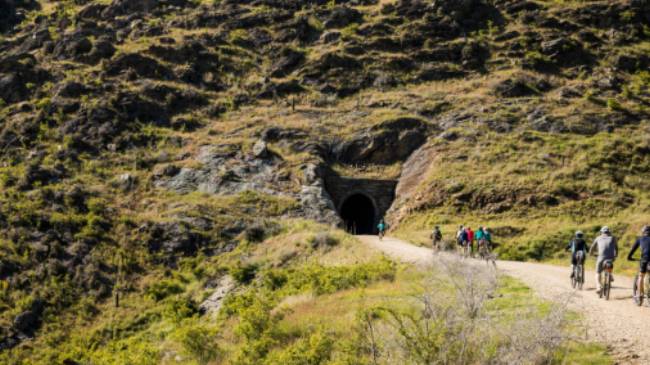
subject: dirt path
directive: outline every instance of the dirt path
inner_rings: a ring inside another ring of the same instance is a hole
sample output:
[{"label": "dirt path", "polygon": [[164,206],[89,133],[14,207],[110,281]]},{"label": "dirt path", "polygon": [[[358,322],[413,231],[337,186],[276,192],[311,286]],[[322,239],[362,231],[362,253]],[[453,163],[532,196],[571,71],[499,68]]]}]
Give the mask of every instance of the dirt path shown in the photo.
[{"label": "dirt path", "polygon": [[[636,306],[632,299],[631,290],[633,281],[630,277],[616,276],[609,301],[597,298],[595,272],[587,271],[584,291],[572,290],[569,280],[570,268],[534,263],[503,261],[498,261],[497,266],[500,271],[520,280],[533,289],[542,298],[555,301],[571,298],[569,308],[583,314],[587,328],[587,339],[609,344],[613,355],[621,364],[650,364],[650,336],[646,335],[650,325],[650,308]],[[361,236],[362,241],[401,261],[424,265],[432,260],[433,255],[430,249],[419,247],[397,239],[387,237],[380,242],[376,236]]]}]

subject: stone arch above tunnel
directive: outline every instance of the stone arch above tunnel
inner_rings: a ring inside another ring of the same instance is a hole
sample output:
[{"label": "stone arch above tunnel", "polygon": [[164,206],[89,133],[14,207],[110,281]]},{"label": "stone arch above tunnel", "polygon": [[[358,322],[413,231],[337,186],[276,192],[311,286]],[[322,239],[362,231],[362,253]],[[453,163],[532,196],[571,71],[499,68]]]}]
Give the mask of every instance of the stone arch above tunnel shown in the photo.
[{"label": "stone arch above tunnel", "polygon": [[[391,206],[394,199],[397,181],[393,180],[367,179],[359,179],[348,177],[343,177],[333,174],[325,177],[325,187],[332,200],[337,211],[343,222],[343,228],[352,233],[365,234],[372,234],[376,233],[376,226],[381,218],[383,218],[386,212]],[[352,232],[351,224],[355,222],[357,226],[356,232]],[[358,227],[361,222],[364,227]]]}]

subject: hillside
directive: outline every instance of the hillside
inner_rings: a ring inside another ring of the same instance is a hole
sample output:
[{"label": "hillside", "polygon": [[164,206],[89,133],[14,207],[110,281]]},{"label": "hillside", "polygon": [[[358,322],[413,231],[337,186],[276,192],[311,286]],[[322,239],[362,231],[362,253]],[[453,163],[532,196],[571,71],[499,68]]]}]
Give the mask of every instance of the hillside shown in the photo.
[{"label": "hillside", "polygon": [[[279,295],[273,283],[261,284],[271,270],[313,270],[314,281],[325,280],[332,265],[344,267],[334,285],[321,294],[395,283],[396,268],[358,247],[353,237],[332,229],[332,225],[369,233],[384,213],[394,234],[424,242],[432,225],[440,224],[448,237],[458,224],[489,225],[495,233],[500,257],[524,260],[561,259],[565,242],[578,227],[591,235],[605,223],[627,244],[649,218],[650,133],[650,1],[426,0],[256,0],[252,1],[210,0],[0,0],[0,363],[108,363],[111,354],[122,353],[113,363],[174,363],[160,348],[178,346],[199,321],[199,305],[230,275],[244,293],[266,284],[274,290],[260,305],[268,316],[279,300],[315,289],[299,281]],[[242,349],[241,334],[221,333],[231,355]],[[243,315],[233,304],[223,325],[230,329]],[[283,284],[297,278],[283,271]],[[69,338],[69,327],[81,334]]]}]

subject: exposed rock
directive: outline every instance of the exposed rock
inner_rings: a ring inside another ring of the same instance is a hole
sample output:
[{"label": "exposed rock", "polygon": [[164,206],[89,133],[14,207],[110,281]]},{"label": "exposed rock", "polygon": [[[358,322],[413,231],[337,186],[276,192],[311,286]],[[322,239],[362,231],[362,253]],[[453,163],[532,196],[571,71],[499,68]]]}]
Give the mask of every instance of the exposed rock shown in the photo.
[{"label": "exposed rock", "polygon": [[323,33],[323,34],[320,39],[324,43],[329,44],[327,43],[332,43],[338,41],[341,37],[341,33],[337,31],[330,31]]},{"label": "exposed rock", "polygon": [[290,48],[284,48],[279,54],[278,59],[271,68],[271,77],[283,77],[287,75],[297,68],[304,60],[305,58],[304,54],[296,51]]},{"label": "exposed rock", "polygon": [[146,78],[167,80],[173,78],[173,73],[169,69],[162,65],[152,58],[132,53],[130,54],[123,54],[112,60],[108,65],[105,72],[110,76],[114,76],[127,71],[132,70],[140,77]]},{"label": "exposed rock", "polygon": [[550,90],[551,86],[546,80],[538,79],[525,75],[519,75],[512,78],[507,79],[501,82],[494,87],[494,90],[497,95],[503,97],[519,97],[535,95]]},{"label": "exposed rock", "polygon": [[133,189],[137,184],[137,178],[131,174],[125,173],[126,174],[121,174],[117,179],[117,183],[120,188],[124,191],[129,191]]},{"label": "exposed rock", "polygon": [[262,140],[258,140],[254,145],[252,151],[253,156],[257,158],[263,159],[269,157],[270,153],[265,142]]},{"label": "exposed rock", "polygon": [[25,336],[29,337],[33,337],[36,331],[40,326],[41,318],[45,305],[44,301],[37,299],[31,303],[31,308],[17,315],[14,319],[13,324],[13,328],[19,333]]},{"label": "exposed rock", "polygon": [[390,164],[396,161],[405,159],[426,140],[426,131],[427,127],[425,123],[418,119],[410,118],[399,118],[392,120],[386,121],[361,132],[349,140],[335,145],[332,151],[332,156],[335,160],[347,163],[359,163]]},{"label": "exposed rock", "polygon": [[232,277],[226,275],[221,278],[217,283],[216,287],[213,293],[204,301],[199,305],[199,310],[202,315],[207,314],[213,315],[217,316],[225,298],[231,291],[235,289],[235,282]]},{"label": "exposed rock", "polygon": [[334,9],[331,14],[329,18],[325,21],[324,26],[327,28],[342,28],[347,26],[352,23],[356,23],[362,21],[362,14],[357,10],[349,7],[343,6],[339,6]]}]

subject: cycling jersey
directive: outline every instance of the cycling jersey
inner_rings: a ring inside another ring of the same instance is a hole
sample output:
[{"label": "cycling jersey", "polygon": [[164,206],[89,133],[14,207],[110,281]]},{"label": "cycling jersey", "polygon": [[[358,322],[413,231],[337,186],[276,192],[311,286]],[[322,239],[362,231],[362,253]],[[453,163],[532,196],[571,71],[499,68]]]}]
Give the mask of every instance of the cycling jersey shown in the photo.
[{"label": "cycling jersey", "polygon": [[584,251],[586,252],[588,250],[586,241],[584,239],[580,238],[575,238],[570,241],[568,247],[567,245],[567,250],[569,250],[573,253],[577,252],[578,251]]},{"label": "cycling jersey", "polygon": [[646,261],[650,261],[650,236],[644,236],[637,238],[628,256],[630,260],[637,249],[641,248],[641,259]]}]

